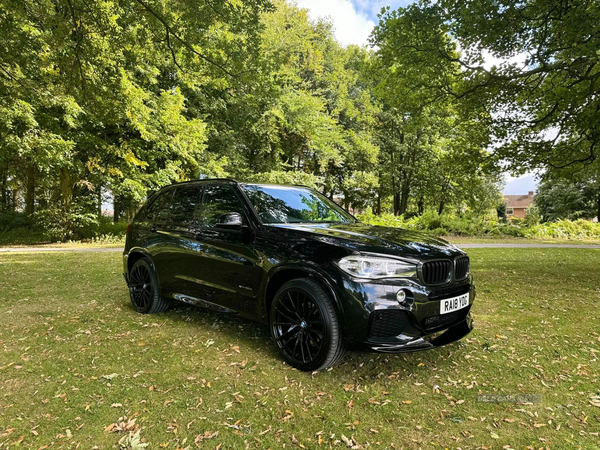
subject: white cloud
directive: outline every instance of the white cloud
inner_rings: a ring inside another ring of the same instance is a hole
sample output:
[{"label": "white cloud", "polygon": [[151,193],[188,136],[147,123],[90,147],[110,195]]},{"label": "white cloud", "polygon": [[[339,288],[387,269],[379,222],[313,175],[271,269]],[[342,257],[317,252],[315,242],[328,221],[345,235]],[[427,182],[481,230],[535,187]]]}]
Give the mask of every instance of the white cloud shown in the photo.
[{"label": "white cloud", "polygon": [[484,61],[483,65],[486,70],[490,70],[494,66],[499,66],[504,63],[508,63],[512,64],[516,63],[519,68],[524,68],[528,54],[520,53],[508,59],[504,58],[498,58],[493,55],[485,49],[482,53]]},{"label": "white cloud", "polygon": [[376,23],[369,19],[365,15],[358,12],[350,0],[298,0],[297,6],[308,9],[310,20],[316,20],[320,18],[330,18],[334,25],[336,39],[343,45],[355,44],[360,45],[366,45],[370,34]]},{"label": "white cloud", "polygon": [[530,172],[518,177],[513,177],[508,174],[505,174],[505,181],[506,183],[503,191],[505,195],[524,195],[531,191],[536,191],[539,183],[539,173],[534,172]]}]

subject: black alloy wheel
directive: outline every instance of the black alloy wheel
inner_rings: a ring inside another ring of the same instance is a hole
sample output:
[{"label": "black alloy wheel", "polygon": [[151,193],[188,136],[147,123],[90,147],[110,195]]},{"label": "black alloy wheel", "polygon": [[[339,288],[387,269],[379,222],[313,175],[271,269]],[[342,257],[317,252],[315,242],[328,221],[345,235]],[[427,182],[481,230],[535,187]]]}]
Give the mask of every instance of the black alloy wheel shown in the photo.
[{"label": "black alloy wheel", "polygon": [[129,286],[130,296],[132,304],[137,311],[144,314],[162,312],[167,310],[170,306],[168,301],[159,296],[158,281],[154,270],[149,261],[145,258],[141,258],[134,263],[129,275]]},{"label": "black alloy wheel", "polygon": [[327,368],[334,364],[343,357],[344,351],[340,328],[334,306],[329,296],[319,284],[313,280],[306,278],[289,281],[282,286],[276,295],[271,306],[270,322],[272,334],[286,362],[301,370],[319,370]]}]

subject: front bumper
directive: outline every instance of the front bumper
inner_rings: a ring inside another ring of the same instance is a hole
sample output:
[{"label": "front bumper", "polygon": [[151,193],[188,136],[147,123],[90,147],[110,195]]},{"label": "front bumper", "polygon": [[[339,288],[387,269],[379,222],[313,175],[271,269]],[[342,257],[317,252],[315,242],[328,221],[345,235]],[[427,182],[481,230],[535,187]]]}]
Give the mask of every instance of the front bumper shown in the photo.
[{"label": "front bumper", "polygon": [[407,336],[398,336],[406,339],[401,343],[371,343],[367,342],[361,344],[366,348],[373,351],[385,353],[400,353],[417,351],[433,349],[442,346],[458,341],[470,333],[473,328],[473,321],[469,312],[466,318],[462,321],[441,332],[437,332],[431,335],[426,335],[421,337]]},{"label": "front bumper", "polygon": [[[454,342],[469,334],[473,327],[471,310],[475,297],[475,287],[471,276],[464,280],[456,281],[440,286],[425,286],[415,279],[360,280],[338,273],[334,277],[338,290],[344,323],[344,334],[350,343],[359,348],[365,348],[380,352],[409,352],[430,349]],[[440,301],[468,293],[468,307],[453,313],[440,315]],[[399,302],[395,296],[399,290],[404,290],[407,295],[405,302]]]}]

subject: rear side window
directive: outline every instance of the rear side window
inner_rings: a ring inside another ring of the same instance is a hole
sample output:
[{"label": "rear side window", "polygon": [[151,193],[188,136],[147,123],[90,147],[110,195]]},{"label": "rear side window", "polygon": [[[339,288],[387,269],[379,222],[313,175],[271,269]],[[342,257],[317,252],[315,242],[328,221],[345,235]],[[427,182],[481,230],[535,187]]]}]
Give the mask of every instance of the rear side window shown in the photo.
[{"label": "rear side window", "polygon": [[171,203],[170,214],[168,220],[169,222],[180,225],[189,225],[198,221],[198,209],[200,198],[200,192],[201,188],[198,186],[183,186],[176,189]]},{"label": "rear side window", "polygon": [[226,213],[235,212],[240,213],[245,219],[245,214],[243,205],[234,191],[230,186],[223,185],[205,186],[202,204],[202,209],[201,222],[203,227],[215,227],[218,222],[219,217]]},{"label": "rear side window", "polygon": [[174,189],[169,190],[160,194],[150,205],[147,210],[146,219],[151,221],[160,222],[165,221],[169,214],[169,209],[173,195]]}]

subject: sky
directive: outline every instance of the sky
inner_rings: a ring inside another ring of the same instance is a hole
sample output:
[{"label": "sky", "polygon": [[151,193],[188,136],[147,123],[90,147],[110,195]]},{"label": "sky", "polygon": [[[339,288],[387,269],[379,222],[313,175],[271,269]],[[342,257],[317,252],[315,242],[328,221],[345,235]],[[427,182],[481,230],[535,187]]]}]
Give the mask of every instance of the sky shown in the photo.
[{"label": "sky", "polygon": [[[298,6],[307,9],[312,20],[316,20],[321,17],[329,17],[333,23],[337,40],[344,45],[354,44],[361,45],[367,45],[369,35],[378,20],[377,16],[383,7],[388,6],[394,9],[412,4],[413,0],[297,0]],[[516,178],[509,174],[505,175],[505,194],[524,194],[536,190],[537,182],[534,174],[530,173]],[[491,66],[501,61],[486,54],[486,65]]]}]

